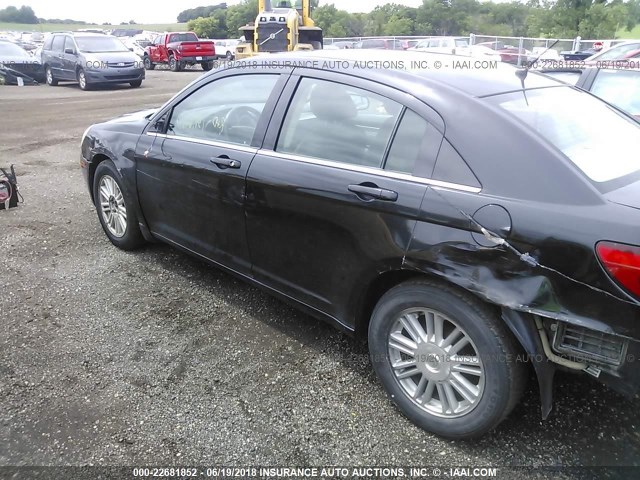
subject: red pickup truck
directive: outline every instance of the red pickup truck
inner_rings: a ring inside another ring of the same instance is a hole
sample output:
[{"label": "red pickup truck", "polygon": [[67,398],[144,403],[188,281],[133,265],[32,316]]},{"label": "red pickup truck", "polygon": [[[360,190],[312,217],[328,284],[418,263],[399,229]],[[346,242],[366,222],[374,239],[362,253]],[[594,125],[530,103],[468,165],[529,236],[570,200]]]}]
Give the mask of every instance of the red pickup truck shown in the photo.
[{"label": "red pickup truck", "polygon": [[185,66],[190,65],[200,64],[203,70],[207,71],[212,69],[216,58],[214,41],[203,40],[199,40],[196,34],[192,32],[171,32],[157,36],[150,45],[145,48],[144,65],[147,70],[153,70],[157,64],[168,64],[171,70],[177,72],[182,70]]}]

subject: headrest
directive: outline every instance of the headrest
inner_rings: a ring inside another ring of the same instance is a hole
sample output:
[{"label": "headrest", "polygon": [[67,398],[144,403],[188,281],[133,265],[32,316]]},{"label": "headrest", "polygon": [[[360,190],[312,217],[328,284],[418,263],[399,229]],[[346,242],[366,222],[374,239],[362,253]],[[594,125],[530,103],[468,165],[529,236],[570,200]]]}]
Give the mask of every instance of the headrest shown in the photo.
[{"label": "headrest", "polygon": [[351,97],[346,91],[344,87],[338,84],[319,84],[312,90],[310,101],[310,107],[313,114],[320,119],[332,121],[349,119],[357,116],[357,109]]}]

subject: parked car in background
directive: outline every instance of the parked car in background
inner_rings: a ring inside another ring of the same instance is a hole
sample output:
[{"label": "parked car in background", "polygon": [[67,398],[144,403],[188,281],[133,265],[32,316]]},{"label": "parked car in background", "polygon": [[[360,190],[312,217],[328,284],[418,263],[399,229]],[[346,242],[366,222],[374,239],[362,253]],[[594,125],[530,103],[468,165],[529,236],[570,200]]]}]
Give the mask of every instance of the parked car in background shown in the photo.
[{"label": "parked car in background", "polygon": [[467,56],[497,61],[502,61],[502,57],[494,50],[482,44],[474,45],[470,45],[468,37],[436,37],[423,40],[409,50],[434,53],[442,53]]},{"label": "parked car in background", "polygon": [[640,67],[625,69],[617,68],[601,68],[592,67],[580,69],[563,69],[541,70],[545,74],[590,92],[598,97],[628,113],[640,121]]},{"label": "parked car in background", "polygon": [[143,62],[145,54],[145,49],[132,37],[128,37],[122,36],[124,37],[118,37],[119,39],[125,46],[127,48],[138,56]]},{"label": "parked car in background", "polygon": [[590,55],[583,59],[589,62],[619,60],[625,59],[628,55],[636,53],[640,48],[640,41],[628,41],[616,45],[612,47]]},{"label": "parked car in background", "polygon": [[46,39],[42,53],[42,61],[45,71],[47,84],[54,87],[61,81],[68,81],[77,82],[82,90],[88,90],[98,85],[127,83],[135,88],[140,87],[145,77],[145,71],[141,60],[136,54],[132,52],[116,37],[108,35],[91,33],[68,33],[53,34]]},{"label": "parked car in background", "polygon": [[365,39],[355,44],[354,48],[361,49],[391,50],[404,50],[405,48],[402,41],[393,39],[385,39],[377,38],[375,39]]},{"label": "parked car in background", "polygon": [[181,71],[184,67],[197,64],[201,65],[202,69],[206,71],[211,70],[217,57],[214,42],[209,40],[199,40],[196,34],[192,32],[171,32],[157,36],[152,43],[145,50],[144,63],[146,70],[153,70],[157,64],[167,64],[172,71],[177,72]]},{"label": "parked car in background", "polygon": [[220,59],[225,59],[229,61],[234,60],[236,53],[236,47],[240,42],[237,40],[214,40],[216,57]]},{"label": "parked car in background", "polygon": [[[637,359],[640,353],[640,250],[638,232],[640,221],[640,124],[594,96],[531,70],[526,77],[511,65],[499,64],[496,69],[389,70],[356,68],[363,59],[379,62],[436,60],[444,55],[385,51],[334,50],[255,57],[255,68],[233,67],[202,76],[159,109],[136,113],[88,128],[81,141],[81,167],[98,219],[110,242],[127,251],[153,240],[164,242],[218,266],[367,342],[372,364],[391,401],[417,426],[455,440],[482,435],[501,422],[520,399],[532,366],[538,377],[544,418],[551,412],[554,374],[559,369],[598,380],[633,398],[640,386]],[[300,70],[290,63],[317,59],[322,68]],[[339,71],[330,68],[333,60],[341,63]]]},{"label": "parked car in background", "polygon": [[490,42],[484,42],[476,44],[472,47],[486,47],[496,52],[500,57],[502,62],[514,64],[525,63],[530,52],[525,49],[521,49],[518,47],[507,45],[500,41],[494,41]]},{"label": "parked car in background", "polygon": [[44,82],[45,78],[44,69],[40,59],[31,55],[26,51],[13,42],[4,40],[0,40],[0,66],[17,71],[27,76],[32,78],[38,82]]},{"label": "parked car in background", "polygon": [[545,47],[533,47],[531,53],[527,58],[528,62],[533,62],[537,60],[555,61],[558,62],[562,60],[562,58],[556,49]]},{"label": "parked car in background", "polygon": [[[356,44],[359,42],[349,41],[337,41],[330,44],[335,49],[351,49],[356,48]],[[328,44],[325,44],[325,49],[327,45]]]}]

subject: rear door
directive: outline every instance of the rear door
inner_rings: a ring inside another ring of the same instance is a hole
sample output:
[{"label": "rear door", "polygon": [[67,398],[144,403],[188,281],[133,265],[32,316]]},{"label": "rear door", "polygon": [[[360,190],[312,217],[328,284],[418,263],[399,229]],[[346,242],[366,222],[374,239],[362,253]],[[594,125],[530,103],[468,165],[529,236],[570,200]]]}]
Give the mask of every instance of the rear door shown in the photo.
[{"label": "rear door", "polygon": [[264,146],[253,161],[247,177],[247,228],[253,275],[256,279],[350,327],[355,316],[354,306],[367,285],[382,271],[401,266],[427,186],[411,176],[415,168],[432,169],[442,138],[442,121],[439,116],[409,95],[375,83],[337,73],[300,70],[290,81],[274,115]]},{"label": "rear door", "polygon": [[236,69],[228,70],[177,101],[161,114],[164,126],[152,127],[140,140],[136,149],[137,171],[137,184],[142,211],[152,234],[241,273],[249,274],[249,269],[244,213],[246,174],[262,140],[271,111],[288,76],[272,70],[266,73]]}]

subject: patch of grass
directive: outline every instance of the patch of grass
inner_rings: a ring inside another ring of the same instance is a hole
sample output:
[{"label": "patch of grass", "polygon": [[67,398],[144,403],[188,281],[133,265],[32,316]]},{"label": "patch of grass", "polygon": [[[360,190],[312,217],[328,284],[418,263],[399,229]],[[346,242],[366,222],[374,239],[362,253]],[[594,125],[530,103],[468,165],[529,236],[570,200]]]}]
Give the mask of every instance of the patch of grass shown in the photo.
[{"label": "patch of grass", "polygon": [[631,31],[625,30],[621,32],[618,32],[618,37],[624,39],[640,39],[640,25],[636,25],[636,27],[632,30]]},{"label": "patch of grass", "polygon": [[0,22],[0,31],[50,32],[55,31],[73,31],[81,29],[93,29],[97,28],[106,30],[120,28],[149,30],[157,32],[174,31],[187,31],[187,23],[159,24],[116,25],[77,24],[53,24],[49,23],[33,24],[23,24]]}]

